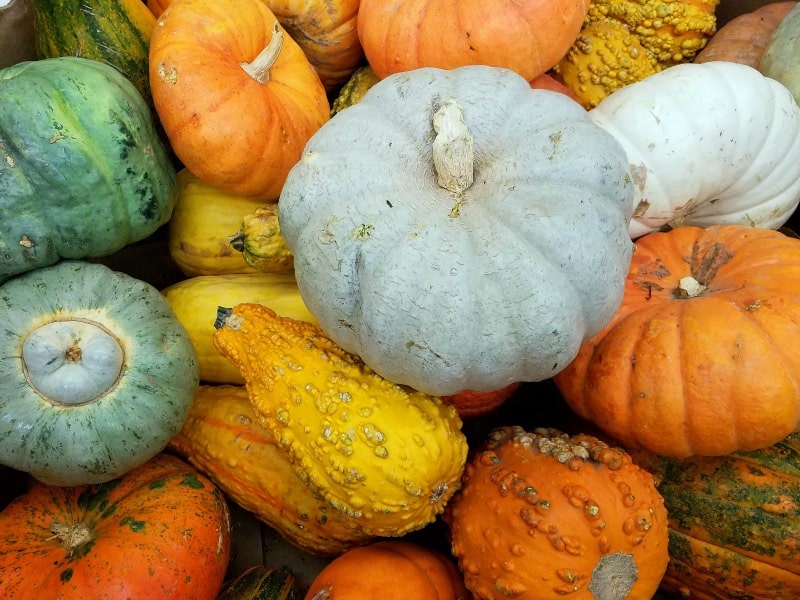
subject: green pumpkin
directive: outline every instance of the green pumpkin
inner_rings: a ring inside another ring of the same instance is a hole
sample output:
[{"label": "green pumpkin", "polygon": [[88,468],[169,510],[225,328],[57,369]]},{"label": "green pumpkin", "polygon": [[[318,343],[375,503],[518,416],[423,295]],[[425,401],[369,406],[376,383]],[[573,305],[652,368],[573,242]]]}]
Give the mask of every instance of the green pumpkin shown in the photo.
[{"label": "green pumpkin", "polygon": [[175,169],[158,135],[149,108],[132,83],[111,66],[92,60],[75,57],[61,57],[20,63],[0,70],[0,258],[0,281],[25,271],[54,264],[61,258],[80,259],[110,255],[130,243],[146,238],[168,221],[177,198],[178,189]]},{"label": "green pumpkin", "polygon": [[198,382],[198,366],[192,342],[164,297],[151,285],[100,264],[68,260],[14,277],[0,286],[0,312],[3,316],[3,326],[0,330],[0,462],[52,485],[77,485],[101,483],[117,477],[145,462],[166,447],[168,440],[178,432],[189,411]]}]

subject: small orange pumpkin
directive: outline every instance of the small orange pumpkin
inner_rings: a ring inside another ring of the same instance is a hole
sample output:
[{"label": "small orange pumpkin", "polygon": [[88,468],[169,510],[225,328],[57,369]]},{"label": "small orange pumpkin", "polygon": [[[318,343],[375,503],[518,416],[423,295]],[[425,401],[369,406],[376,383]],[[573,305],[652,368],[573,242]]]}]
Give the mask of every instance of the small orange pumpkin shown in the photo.
[{"label": "small orange pumpkin", "polygon": [[469,390],[465,390],[456,394],[442,397],[442,400],[446,403],[454,406],[459,415],[463,419],[478,416],[489,412],[499,407],[515,394],[522,382],[516,382],[498,389],[485,392],[480,392]]},{"label": "small orange pumpkin", "polygon": [[[275,15],[281,24],[302,49],[309,61],[313,65],[326,88],[330,90],[343,84],[357,68],[364,56],[358,37],[356,23],[359,0],[340,0],[336,2],[325,0],[262,0]],[[172,0],[147,0],[147,5],[157,18],[169,5]]]},{"label": "small orange pumpkin", "polygon": [[304,600],[363,600],[367,599],[396,600],[466,600],[468,596],[462,577],[452,560],[440,552],[412,542],[394,539],[381,541],[348,550],[324,567],[312,582]]},{"label": "small orange pumpkin", "polygon": [[452,550],[465,577],[465,584],[477,600],[499,600],[510,598],[553,600],[568,597],[578,600],[603,599],[650,600],[658,588],[668,563],[668,527],[663,498],[657,492],[652,475],[634,464],[629,454],[590,435],[569,435],[553,429],[537,429],[531,433],[515,425],[495,428],[467,466],[461,488],[448,505],[444,517],[450,528]]},{"label": "small orange pumpkin", "polygon": [[8,505],[0,514],[0,596],[5,600],[42,598],[123,600],[133,598],[199,600],[214,600],[221,589],[230,556],[231,539],[228,507],[222,493],[205,477],[177,457],[163,453],[121,477],[103,484],[68,487],[49,486],[38,482]]},{"label": "small orange pumpkin", "polygon": [[259,0],[181,0],[170,5],[159,17],[150,42],[150,83],[155,107],[175,154],[191,172],[206,183],[233,194],[266,200],[276,199],[289,171],[299,159],[306,142],[317,129],[330,118],[330,108],[324,86],[301,49],[283,29],[267,6]]},{"label": "small orange pumpkin", "polygon": [[774,230],[731,225],[702,228],[685,226],[666,232],[652,233],[637,239],[620,309],[605,328],[582,345],[575,360],[553,378],[566,402],[578,415],[590,421],[629,448],[642,448],[665,456],[718,455],[764,448],[800,429],[800,354],[796,349],[800,325],[800,240]]},{"label": "small orange pumpkin", "polygon": [[590,0],[525,0],[512,3],[481,0],[361,0],[357,19],[358,35],[368,62],[381,79],[393,73],[427,66],[448,69],[475,64],[503,67],[516,71],[529,81],[553,67],[568,50],[580,30],[589,8]]}]

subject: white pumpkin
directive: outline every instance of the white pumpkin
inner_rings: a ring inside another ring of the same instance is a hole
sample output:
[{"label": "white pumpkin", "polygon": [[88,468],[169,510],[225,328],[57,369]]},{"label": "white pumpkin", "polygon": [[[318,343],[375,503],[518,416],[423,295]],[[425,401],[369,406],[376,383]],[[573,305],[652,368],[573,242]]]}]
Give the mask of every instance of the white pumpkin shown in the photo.
[{"label": "white pumpkin", "polygon": [[667,227],[690,225],[736,224],[755,227],[778,228],[788,220],[800,201],[800,109],[785,87],[748,66],[729,62],[716,61],[701,64],[691,63],[676,65],[616,91],[589,112],[592,120],[617,138],[627,152],[635,185],[635,204],[629,232],[633,238]]},{"label": "white pumpkin", "polygon": [[280,228],[295,258],[295,271],[304,301],[329,336],[385,378],[431,394],[449,395],[464,390],[487,391],[518,381],[536,381],[551,377],[570,362],[582,341],[607,323],[618,308],[633,246],[627,234],[633,194],[625,152],[613,137],[592,122],[584,109],[563,94],[533,89],[515,72],[495,67],[470,66],[451,70],[425,68],[389,76],[370,89],[359,103],[340,112],[311,138],[300,161],[290,173],[279,200]]}]

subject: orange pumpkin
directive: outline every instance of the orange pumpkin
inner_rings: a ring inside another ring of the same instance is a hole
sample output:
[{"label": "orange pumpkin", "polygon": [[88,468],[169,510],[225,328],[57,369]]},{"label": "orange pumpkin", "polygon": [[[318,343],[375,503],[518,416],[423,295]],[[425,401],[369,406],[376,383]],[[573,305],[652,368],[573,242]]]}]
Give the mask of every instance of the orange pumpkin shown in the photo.
[{"label": "orange pumpkin", "polygon": [[358,35],[368,62],[381,79],[393,73],[428,66],[447,69],[474,64],[504,67],[514,70],[529,81],[553,67],[567,51],[578,35],[589,8],[590,0],[521,0],[513,3],[481,0],[361,0],[357,19]]},{"label": "orange pumpkin", "polygon": [[531,433],[517,426],[495,428],[467,466],[461,488],[447,506],[444,517],[450,528],[452,549],[464,574],[466,586],[477,600],[499,600],[509,598],[552,600],[568,597],[576,600],[607,599],[650,600],[658,588],[668,563],[667,513],[651,474],[635,465],[627,453],[587,434],[570,436],[553,429],[538,429]]},{"label": "orange pumpkin", "polygon": [[199,600],[213,600],[221,590],[230,555],[230,527],[228,507],[222,494],[211,482],[177,457],[162,453],[118,479],[98,485],[59,487],[37,483],[9,504],[0,514],[0,596],[5,600],[51,598],[62,600],[123,600],[133,598]]},{"label": "orange pumpkin", "polygon": [[396,600],[465,600],[469,597],[462,578],[451,558],[437,551],[405,540],[384,540],[349,550],[332,561],[313,579],[304,600],[363,600],[367,599]]},{"label": "orange pumpkin", "polygon": [[[363,52],[357,35],[356,20],[360,0],[339,0],[335,2],[324,0],[262,0],[275,15],[281,24],[302,49],[309,61],[313,65],[326,88],[330,90],[342,85],[355,70],[363,59]],[[168,7],[172,0],[147,0],[147,5],[157,18]]]},{"label": "orange pumpkin", "polygon": [[286,34],[269,8],[259,0],[183,0],[172,4],[161,14],[150,41],[150,81],[155,107],[175,154],[191,172],[206,183],[233,194],[267,200],[276,199],[290,169],[299,159],[306,142],[317,129],[330,118],[330,108],[324,86],[299,46]]},{"label": "orange pumpkin", "polygon": [[758,68],[761,62],[761,58],[773,32],[783,18],[797,3],[796,0],[765,3],[751,12],[738,15],[719,28],[706,44],[705,48],[695,56],[694,62],[700,63],[720,60],[739,63]]},{"label": "orange pumpkin", "polygon": [[465,390],[456,394],[448,396],[443,396],[442,399],[445,403],[453,405],[461,418],[468,418],[478,416],[489,412],[499,407],[509,399],[517,390],[521,386],[521,382],[516,382],[498,389],[485,392],[480,392],[469,390]]},{"label": "orange pumpkin", "polygon": [[800,429],[800,353],[795,349],[800,333],[800,240],[773,230],[735,226],[685,227],[646,235],[637,239],[620,309],[605,329],[583,344],[575,360],[553,379],[570,408],[628,447],[640,447],[665,456],[718,455],[764,448]]}]

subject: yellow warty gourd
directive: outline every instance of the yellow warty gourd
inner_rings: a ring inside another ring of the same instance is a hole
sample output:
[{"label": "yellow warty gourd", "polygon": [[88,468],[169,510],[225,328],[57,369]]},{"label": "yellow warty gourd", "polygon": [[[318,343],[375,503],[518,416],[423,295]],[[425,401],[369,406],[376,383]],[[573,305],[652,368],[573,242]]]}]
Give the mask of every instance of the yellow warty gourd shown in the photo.
[{"label": "yellow warty gourd", "polygon": [[572,91],[587,110],[593,108],[604,98],[624,86],[644,78],[669,66],[691,61],[717,29],[715,11],[720,0],[592,0],[581,31],[565,56],[553,69],[554,75]]},{"label": "yellow warty gourd", "polygon": [[253,407],[261,422],[289,454],[300,477],[337,509],[359,521],[365,533],[381,536],[399,536],[422,527],[434,520],[459,486],[468,450],[461,422],[454,408],[433,397],[392,383],[375,374],[357,357],[342,350],[314,324],[279,316],[267,307],[255,304],[241,304],[231,309],[220,309],[214,341],[218,350],[241,369]]}]

